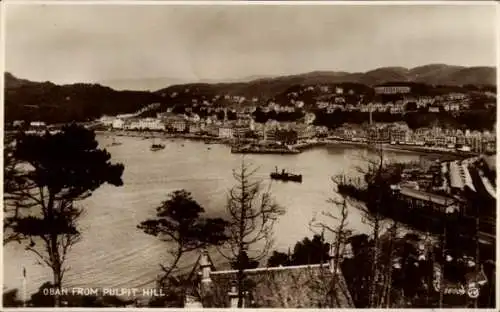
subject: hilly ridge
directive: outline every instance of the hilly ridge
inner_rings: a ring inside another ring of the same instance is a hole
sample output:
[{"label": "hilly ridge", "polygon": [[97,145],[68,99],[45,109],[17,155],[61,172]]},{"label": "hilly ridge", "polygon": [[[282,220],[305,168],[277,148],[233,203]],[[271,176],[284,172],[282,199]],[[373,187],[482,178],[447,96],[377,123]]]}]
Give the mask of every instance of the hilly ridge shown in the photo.
[{"label": "hilly ridge", "polygon": [[[295,75],[259,78],[248,81],[237,80],[224,83],[192,83],[167,86],[154,92],[135,90],[120,91],[99,84],[81,83],[60,86],[50,82],[35,82],[18,78],[9,72],[5,73],[5,117],[7,121],[19,119],[32,120],[43,120],[51,122],[64,122],[74,120],[86,120],[98,117],[104,114],[114,114],[134,112],[148,104],[156,102],[168,105],[191,103],[191,99],[198,98],[211,99],[215,96],[226,94],[244,96],[248,98],[257,97],[262,101],[279,97],[288,90],[307,85],[323,85],[354,84],[366,88],[387,82],[410,83],[423,83],[429,85],[447,85],[456,86],[464,85],[489,86],[496,85],[496,67],[468,67],[439,64],[431,64],[410,69],[399,67],[390,67],[380,68],[363,73],[351,73],[339,71],[317,71]],[[171,95],[178,94],[177,98]]]},{"label": "hilly ridge", "polygon": [[239,94],[247,96],[251,96],[257,88],[262,88],[260,93],[278,93],[282,92],[291,86],[299,84],[304,85],[324,84],[347,83],[357,83],[372,86],[389,82],[408,82],[423,83],[431,85],[445,85],[456,86],[469,84],[478,85],[496,85],[496,69],[493,67],[470,67],[456,66],[441,64],[431,64],[410,69],[400,67],[387,67],[375,69],[364,73],[356,73],[329,71],[317,71],[301,74],[258,79],[245,82],[208,84],[198,83],[175,85],[159,90],[160,93],[181,87],[194,87],[204,85],[211,85],[214,89],[223,90],[230,94]]}]

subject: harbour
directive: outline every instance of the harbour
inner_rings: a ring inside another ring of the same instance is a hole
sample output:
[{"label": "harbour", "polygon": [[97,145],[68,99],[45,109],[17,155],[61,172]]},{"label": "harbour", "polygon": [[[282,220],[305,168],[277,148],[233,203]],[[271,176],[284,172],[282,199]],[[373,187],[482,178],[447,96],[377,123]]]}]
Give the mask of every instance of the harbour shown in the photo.
[{"label": "harbour", "polygon": [[[137,137],[121,137],[116,139],[123,144],[106,147],[114,159],[125,164],[124,187],[115,188],[105,185],[95,192],[92,197],[80,203],[87,211],[80,224],[84,238],[73,248],[68,260],[70,269],[66,275],[66,287],[105,287],[112,288],[153,286],[159,270],[159,264],[168,259],[163,243],[135,229],[137,224],[154,214],[155,208],[174,190],[185,189],[193,193],[193,197],[204,207],[208,215],[219,216],[225,214],[224,205],[228,189],[233,186],[232,170],[238,167],[243,157],[258,167],[257,177],[263,180],[265,185],[271,185],[272,192],[278,203],[286,208],[286,214],[281,217],[275,228],[275,249],[285,251],[303,237],[312,235],[307,223],[314,217],[331,208],[327,201],[333,194],[330,179],[333,175],[344,173],[354,176],[359,175],[354,167],[364,165],[363,158],[371,156],[370,150],[350,146],[312,148],[300,154],[285,157],[269,154],[254,154],[250,155],[232,154],[228,146],[219,144],[211,145],[211,150],[201,141],[179,139],[162,141],[166,148],[156,152],[150,151],[151,142]],[[7,288],[21,288],[23,266],[27,269],[28,293],[35,292],[41,284],[51,280],[51,272],[36,263],[36,259],[20,245],[13,243],[4,248],[4,281]],[[291,172],[303,174],[303,183],[279,183],[271,181],[269,174],[278,166]],[[350,226],[357,232],[366,232],[368,227],[362,221],[361,213],[353,207],[349,215]],[[386,152],[387,158],[394,161],[410,162],[419,160],[421,156],[406,153]],[[99,134],[98,139],[102,147],[112,143],[114,138]],[[185,267],[189,268],[194,260],[185,262]],[[121,272],[129,272],[125,277]]]}]

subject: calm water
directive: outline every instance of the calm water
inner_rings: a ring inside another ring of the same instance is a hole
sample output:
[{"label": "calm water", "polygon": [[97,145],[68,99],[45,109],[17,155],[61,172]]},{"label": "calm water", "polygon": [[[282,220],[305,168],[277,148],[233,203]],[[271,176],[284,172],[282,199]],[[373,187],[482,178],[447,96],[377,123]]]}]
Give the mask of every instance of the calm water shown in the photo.
[{"label": "calm water", "polygon": [[[125,164],[123,187],[102,186],[91,198],[79,203],[87,209],[80,223],[83,239],[71,250],[68,261],[69,269],[64,280],[64,286],[111,287],[132,287],[151,286],[159,271],[158,264],[168,259],[167,250],[164,244],[136,229],[136,225],[147,218],[154,216],[156,206],[167,198],[167,194],[175,190],[184,189],[192,192],[194,198],[213,216],[222,216],[225,211],[226,192],[233,184],[232,170],[241,165],[242,155],[232,154],[227,146],[177,140],[165,140],[166,149],[154,153],[149,150],[150,141],[139,138],[121,137],[123,145],[107,147],[114,161]],[[269,174],[277,166],[303,175],[303,184],[273,182],[271,186],[275,199],[287,210],[275,226],[275,249],[285,251],[303,237],[312,235],[308,225],[313,216],[321,217],[321,212],[333,208],[325,201],[332,196],[330,177],[339,173],[356,174],[355,167],[365,164],[360,157],[370,156],[368,151],[349,147],[330,147],[313,149],[298,155],[247,155],[244,159],[259,167],[257,174],[266,183],[270,183]],[[35,292],[41,284],[52,279],[50,270],[37,264],[35,256],[23,250],[21,245],[13,243],[4,248],[4,286],[20,288],[22,284],[22,267],[27,267],[28,283],[28,292]],[[357,209],[351,208],[349,215],[349,225],[354,231],[367,232],[366,228]],[[399,161],[416,161],[420,156],[405,153],[387,152],[387,158]],[[109,144],[112,139],[104,136],[98,139],[103,147]],[[187,268],[192,264],[194,256],[184,262]]]}]

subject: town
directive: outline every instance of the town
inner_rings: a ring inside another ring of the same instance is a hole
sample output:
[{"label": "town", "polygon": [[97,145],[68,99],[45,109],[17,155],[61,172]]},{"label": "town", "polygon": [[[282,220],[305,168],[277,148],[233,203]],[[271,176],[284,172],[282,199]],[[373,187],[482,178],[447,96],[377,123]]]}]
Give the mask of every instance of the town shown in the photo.
[{"label": "town", "polygon": [[[189,101],[166,106],[159,103],[153,103],[144,107],[135,113],[112,116],[104,116],[90,124],[96,129],[131,134],[142,132],[153,136],[156,131],[191,138],[220,139],[234,144],[251,143],[256,147],[260,146],[282,145],[283,149],[277,149],[277,153],[301,150],[305,147],[317,145],[329,140],[337,142],[359,144],[378,143],[389,144],[393,148],[397,148],[441,152],[455,152],[471,155],[483,153],[492,154],[496,152],[496,125],[492,124],[492,129],[468,129],[467,124],[455,126],[440,125],[438,116],[454,117],[476,111],[493,111],[496,106],[496,94],[488,89],[480,91],[476,90],[467,92],[454,92],[433,96],[418,96],[407,86],[385,86],[373,87],[372,102],[366,103],[365,94],[356,93],[351,89],[319,85],[303,87],[296,91],[285,93],[287,101],[268,100],[266,104],[258,105],[260,99],[255,97],[249,100],[242,96],[216,95],[209,100],[195,97]],[[427,126],[418,127],[405,121],[410,116],[434,117],[434,123]],[[315,93],[315,102],[305,105],[304,100],[295,100],[305,94]],[[46,128],[45,122],[32,121],[28,127],[35,131]],[[24,121],[14,121],[11,126],[15,128],[23,127]],[[174,99],[179,95],[175,92],[164,96]],[[350,116],[356,116],[358,122],[352,122]],[[226,106],[222,107],[219,101],[222,97]],[[331,119],[341,120],[334,124]],[[267,149],[252,149],[256,151]]]},{"label": "town", "polygon": [[471,2],[466,5],[348,5],[327,4],[271,5],[250,1],[241,5],[181,5],[68,5],[34,4],[5,9],[5,67],[2,81],[4,110],[3,193],[3,308],[178,308],[392,309],[498,309],[497,260],[497,55],[496,7]]}]

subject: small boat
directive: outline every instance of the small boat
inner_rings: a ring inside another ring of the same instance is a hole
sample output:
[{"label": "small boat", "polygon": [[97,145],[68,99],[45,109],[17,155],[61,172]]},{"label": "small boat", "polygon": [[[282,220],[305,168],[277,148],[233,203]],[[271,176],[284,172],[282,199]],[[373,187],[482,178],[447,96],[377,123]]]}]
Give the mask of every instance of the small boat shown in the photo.
[{"label": "small boat", "polygon": [[117,146],[122,145],[122,142],[119,142],[115,140],[117,139],[113,138],[113,142],[108,146]]},{"label": "small boat", "polygon": [[163,144],[158,144],[153,141],[153,143],[150,148],[152,152],[153,151],[157,151],[161,150],[165,148],[165,145]]},{"label": "small boat", "polygon": [[161,144],[152,144],[150,148],[152,151],[156,151],[161,150],[165,148],[165,145]]},{"label": "small boat", "polygon": [[286,172],[283,168],[281,172],[279,172],[277,167],[276,166],[276,170],[270,174],[271,179],[285,181],[285,182],[290,181],[295,182],[302,183],[302,175],[298,174],[294,174]]}]

